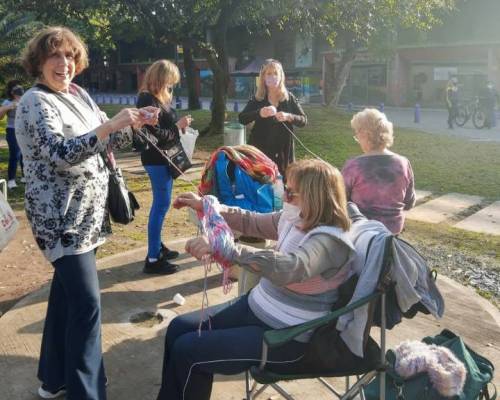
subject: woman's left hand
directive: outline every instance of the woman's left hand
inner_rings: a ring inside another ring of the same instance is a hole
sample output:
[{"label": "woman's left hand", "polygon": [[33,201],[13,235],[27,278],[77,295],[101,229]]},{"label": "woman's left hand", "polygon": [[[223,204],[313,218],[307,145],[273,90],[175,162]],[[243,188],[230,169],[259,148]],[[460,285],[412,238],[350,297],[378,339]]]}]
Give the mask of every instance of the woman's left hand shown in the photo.
[{"label": "woman's left hand", "polygon": [[179,130],[183,133],[185,133],[185,129],[189,126],[190,126],[193,120],[194,119],[190,116],[192,115],[187,115],[178,120],[178,121],[176,124]]},{"label": "woman's left hand", "polygon": [[276,119],[280,122],[290,122],[292,119],[292,114],[285,112],[280,111],[275,115]]},{"label": "woman's left hand", "polygon": [[187,241],[185,246],[185,250],[198,260],[200,260],[206,255],[211,254],[211,248],[207,238],[204,236],[200,236]]}]

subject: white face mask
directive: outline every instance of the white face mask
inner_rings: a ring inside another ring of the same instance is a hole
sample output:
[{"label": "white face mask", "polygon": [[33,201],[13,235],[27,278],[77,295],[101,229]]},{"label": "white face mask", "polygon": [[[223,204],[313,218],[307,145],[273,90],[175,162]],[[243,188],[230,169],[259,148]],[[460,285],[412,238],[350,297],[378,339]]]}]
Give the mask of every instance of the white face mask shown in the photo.
[{"label": "white face mask", "polygon": [[297,206],[285,201],[284,203],[283,201],[283,210],[282,217],[284,218],[288,221],[294,224],[301,221],[301,209]]}]

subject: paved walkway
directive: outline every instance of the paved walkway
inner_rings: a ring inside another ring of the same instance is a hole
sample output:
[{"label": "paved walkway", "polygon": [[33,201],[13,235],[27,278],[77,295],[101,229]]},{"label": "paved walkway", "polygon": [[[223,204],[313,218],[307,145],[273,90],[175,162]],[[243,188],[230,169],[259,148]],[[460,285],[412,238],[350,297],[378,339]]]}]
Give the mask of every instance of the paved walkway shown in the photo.
[{"label": "paved walkway", "polygon": [[[154,399],[159,387],[165,327],[175,315],[197,309],[201,306],[203,281],[203,269],[199,262],[185,254],[180,257],[181,271],[173,275],[158,277],[142,274],[141,269],[146,248],[141,248],[100,260],[98,266],[102,292],[103,320],[103,347],[106,367],[109,380],[108,399],[146,400]],[[389,346],[394,346],[406,339],[420,339],[427,335],[435,335],[446,327],[461,335],[474,350],[485,355],[496,365],[500,365],[500,314],[492,305],[470,290],[440,275],[438,283],[446,302],[446,312],[444,318],[438,321],[431,317],[421,315],[411,320],[407,320],[388,333]],[[36,372],[48,289],[48,285],[23,299],[0,319],[0,386],[2,390],[2,399],[35,400],[37,385]],[[244,398],[244,382],[241,376],[217,377],[212,399],[224,400]],[[297,398],[308,400],[326,398],[326,393],[315,381],[289,382],[288,387]],[[229,295],[224,295],[221,286],[221,274],[214,270],[208,276],[208,293],[210,304],[216,304],[234,298],[238,288],[233,288]],[[139,316],[146,311],[160,315],[164,320],[156,324],[131,323],[131,318]],[[175,293],[181,293],[187,300],[183,306],[176,306],[172,300]],[[168,243],[172,247],[182,251],[184,242]],[[268,398],[275,393],[268,391],[262,398]],[[495,380],[498,387],[500,379],[497,373]]]}]

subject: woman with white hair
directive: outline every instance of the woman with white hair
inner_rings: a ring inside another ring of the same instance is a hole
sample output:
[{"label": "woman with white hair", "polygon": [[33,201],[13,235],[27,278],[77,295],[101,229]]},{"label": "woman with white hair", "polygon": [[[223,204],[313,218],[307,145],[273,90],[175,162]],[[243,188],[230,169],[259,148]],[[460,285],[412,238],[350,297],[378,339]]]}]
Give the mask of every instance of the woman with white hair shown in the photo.
[{"label": "woman with white hair", "polygon": [[394,141],[392,124],[383,113],[375,109],[365,109],[355,114],[351,121],[351,126],[354,131],[354,138],[359,144],[364,154],[349,160],[345,164],[342,171],[345,182],[348,200],[356,203],[362,213],[368,218],[380,221],[391,231],[396,235],[402,231],[404,223],[404,211],[413,207],[415,203],[414,177],[411,165],[408,159],[389,150]]},{"label": "woman with white hair", "polygon": [[246,125],[255,122],[251,132],[249,143],[262,151],[276,163],[282,176],[285,176],[286,167],[295,160],[293,138],[288,130],[293,131],[293,126],[304,127],[307,122],[307,117],[295,96],[286,89],[285,82],[285,77],[281,63],[273,59],[268,59],[262,65],[257,84],[257,90],[255,96],[248,103],[244,109],[239,115],[239,122]]}]

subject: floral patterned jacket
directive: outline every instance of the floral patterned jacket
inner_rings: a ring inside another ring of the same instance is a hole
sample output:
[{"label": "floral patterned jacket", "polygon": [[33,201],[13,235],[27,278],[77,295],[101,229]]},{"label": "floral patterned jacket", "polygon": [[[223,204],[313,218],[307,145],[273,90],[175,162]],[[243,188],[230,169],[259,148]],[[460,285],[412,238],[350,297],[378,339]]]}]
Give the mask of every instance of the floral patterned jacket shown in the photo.
[{"label": "floral patterned jacket", "polygon": [[[108,188],[108,171],[99,153],[106,149],[108,143],[113,150],[127,145],[132,139],[132,131],[128,128],[110,135],[109,141],[102,141],[97,138],[95,130],[106,117],[83,89],[72,84],[68,93],[49,93],[35,86],[25,93],[18,106],[16,116],[16,137],[23,156],[26,181],[25,202],[25,210],[38,245],[48,260],[52,262],[64,256],[85,253],[104,243],[105,233],[110,233],[106,207]],[[62,95],[73,104],[87,120],[83,122],[65,103],[57,97]]]}]

